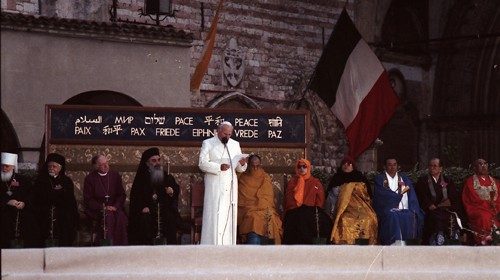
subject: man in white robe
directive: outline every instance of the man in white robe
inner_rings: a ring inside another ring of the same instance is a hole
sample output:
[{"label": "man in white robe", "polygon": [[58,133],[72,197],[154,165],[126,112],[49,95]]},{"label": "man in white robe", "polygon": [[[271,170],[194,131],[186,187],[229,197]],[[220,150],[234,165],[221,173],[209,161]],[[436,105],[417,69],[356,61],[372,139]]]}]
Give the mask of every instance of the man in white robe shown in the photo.
[{"label": "man in white robe", "polygon": [[217,133],[214,137],[204,140],[201,149],[199,159],[199,168],[205,173],[204,180],[205,187],[203,217],[203,223],[201,237],[201,244],[212,245],[236,245],[237,221],[237,213],[238,181],[235,171],[243,172],[247,169],[246,157],[242,156],[241,149],[238,142],[230,138],[234,129],[230,122],[223,122],[218,126]]}]

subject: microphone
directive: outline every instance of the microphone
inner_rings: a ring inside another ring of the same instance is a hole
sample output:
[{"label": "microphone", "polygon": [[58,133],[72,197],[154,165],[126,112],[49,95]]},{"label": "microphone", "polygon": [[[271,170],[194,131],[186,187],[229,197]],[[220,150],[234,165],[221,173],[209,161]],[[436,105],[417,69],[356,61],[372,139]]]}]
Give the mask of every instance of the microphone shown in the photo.
[{"label": "microphone", "polygon": [[[231,157],[230,152],[227,146],[228,141],[228,137],[223,137],[223,138],[219,140],[222,142],[224,146],[227,151],[229,159],[229,163],[231,172],[230,191],[230,207],[228,208],[228,212],[231,212],[231,215],[228,214],[225,224],[222,236],[223,240],[224,238],[225,232],[228,225],[229,219],[231,216],[231,227],[233,227],[234,219],[235,215],[234,210],[235,212],[235,202],[233,198],[233,188],[234,174],[233,165]],[[234,239],[234,231],[235,233],[234,227],[231,231],[231,243],[236,243]]]}]

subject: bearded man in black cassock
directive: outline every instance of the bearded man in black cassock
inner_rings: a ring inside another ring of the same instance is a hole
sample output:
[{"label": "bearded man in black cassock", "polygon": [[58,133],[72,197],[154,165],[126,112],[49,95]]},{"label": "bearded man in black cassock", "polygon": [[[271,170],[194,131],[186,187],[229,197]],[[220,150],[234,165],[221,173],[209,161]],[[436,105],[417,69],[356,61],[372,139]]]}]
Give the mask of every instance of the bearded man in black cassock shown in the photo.
[{"label": "bearded man in black cassock", "polygon": [[[152,245],[155,238],[166,238],[168,244],[177,244],[177,226],[180,220],[178,209],[179,186],[176,182],[173,176],[164,171],[161,163],[161,159],[158,148],[151,148],[143,152],[132,187],[130,195],[129,228],[129,244],[134,245]],[[158,206],[160,215],[160,236],[158,236]]]},{"label": "bearded man in black cassock", "polygon": [[18,162],[17,161],[18,155],[13,153],[1,152],[1,164],[2,168],[1,173],[0,200],[1,226],[1,244],[2,248],[19,247],[37,247],[40,243],[39,231],[33,211],[32,198],[33,194],[32,185],[27,178],[17,173]]},{"label": "bearded man in black cassock", "polygon": [[47,156],[46,160],[40,171],[35,184],[35,189],[36,195],[34,199],[34,204],[40,229],[42,240],[49,240],[53,239],[57,240],[57,244],[52,244],[55,246],[73,246],[75,240],[79,217],[74,191],[74,183],[66,174],[65,158],[61,155],[56,153],[52,153]]}]

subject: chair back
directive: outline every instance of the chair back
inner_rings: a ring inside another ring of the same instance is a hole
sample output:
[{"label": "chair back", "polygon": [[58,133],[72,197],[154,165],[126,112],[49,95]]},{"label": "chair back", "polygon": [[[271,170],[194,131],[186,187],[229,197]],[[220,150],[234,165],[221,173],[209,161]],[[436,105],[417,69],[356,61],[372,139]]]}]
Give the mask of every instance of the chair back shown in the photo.
[{"label": "chair back", "polygon": [[203,212],[202,214],[204,199],[204,182],[201,180],[191,184],[191,225],[191,244],[199,244],[201,237],[201,232],[202,222]]},{"label": "chair back", "polygon": [[204,183],[202,180],[191,185],[191,208],[196,207],[203,207],[204,197]]}]

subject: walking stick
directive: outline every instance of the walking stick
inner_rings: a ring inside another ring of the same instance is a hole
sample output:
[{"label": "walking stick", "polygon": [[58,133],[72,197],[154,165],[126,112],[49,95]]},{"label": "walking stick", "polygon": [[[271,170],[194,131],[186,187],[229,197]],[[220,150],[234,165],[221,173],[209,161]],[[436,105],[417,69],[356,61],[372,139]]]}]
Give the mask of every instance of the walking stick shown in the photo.
[{"label": "walking stick", "polygon": [[167,241],[165,237],[164,238],[161,229],[162,224],[161,217],[161,212],[160,203],[161,202],[157,201],[157,232],[155,237],[153,240],[153,244],[156,245],[167,245]]},{"label": "walking stick", "polygon": [[15,239],[11,240],[11,248],[23,248],[24,246],[23,241],[20,237],[20,219],[21,221],[20,212],[22,210],[18,209],[17,211],[15,225],[14,234],[14,238]]},{"label": "walking stick", "polygon": [[49,218],[50,225],[49,232],[49,238],[45,240],[45,243],[46,247],[54,247],[58,245],[58,241],[54,238],[55,222],[56,221],[55,212],[55,207],[53,204],[51,207]]},{"label": "walking stick", "polygon": [[111,246],[112,244],[112,239],[110,238],[108,239],[107,235],[108,229],[106,221],[107,213],[106,208],[106,204],[104,203],[102,204],[103,218],[103,222],[102,220],[103,226],[103,238],[100,243],[101,246]]}]

